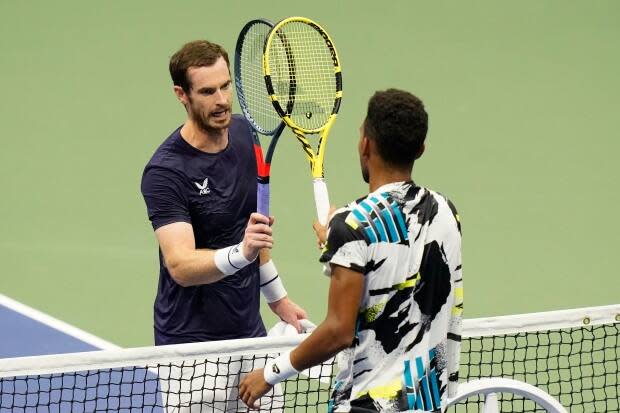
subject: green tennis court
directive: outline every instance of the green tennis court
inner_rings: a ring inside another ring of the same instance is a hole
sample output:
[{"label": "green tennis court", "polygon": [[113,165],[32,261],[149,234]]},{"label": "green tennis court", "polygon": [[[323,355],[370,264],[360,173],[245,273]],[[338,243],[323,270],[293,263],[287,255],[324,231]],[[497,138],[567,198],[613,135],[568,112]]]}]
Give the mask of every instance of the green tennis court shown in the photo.
[{"label": "green tennis court", "polygon": [[[0,292],[122,346],[152,345],[152,306],[157,280],[157,248],[138,187],[142,169],[157,145],[184,120],[184,111],[173,96],[166,65],[171,54],[188,39],[209,38],[232,51],[238,31],[247,20],[261,15],[274,20],[297,13],[318,20],[336,40],[343,67],[344,96],[339,116],[328,141],[325,167],[332,203],[341,204],[366,193],[358,168],[356,142],[367,99],[375,89],[398,87],[417,93],[428,106],[431,123],[426,155],[416,164],[414,180],[448,195],[458,207],[463,221],[467,318],[618,303],[616,252],[620,231],[616,208],[620,202],[617,115],[620,110],[620,5],[616,2],[403,2],[366,4],[355,2],[265,3],[159,2],[5,2],[0,3],[2,109],[0,113],[1,152],[0,259],[3,264]],[[276,218],[276,259],[292,298],[305,307],[316,322],[325,314],[327,281],[321,276],[311,224],[314,214],[311,183],[306,163],[291,132],[285,130],[272,165],[272,210]],[[268,311],[264,312],[268,325],[276,321]]]}]

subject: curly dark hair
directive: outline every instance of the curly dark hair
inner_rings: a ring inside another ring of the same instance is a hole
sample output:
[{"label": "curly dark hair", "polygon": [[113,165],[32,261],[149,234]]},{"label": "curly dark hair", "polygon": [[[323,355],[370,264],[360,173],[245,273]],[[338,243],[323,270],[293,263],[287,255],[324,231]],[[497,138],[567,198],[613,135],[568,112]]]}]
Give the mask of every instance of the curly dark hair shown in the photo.
[{"label": "curly dark hair", "polygon": [[378,91],[369,99],[367,115],[364,124],[364,134],[376,142],[379,154],[386,163],[400,167],[411,166],[415,160],[425,140],[428,128],[428,115],[421,100],[409,92],[396,89],[390,89],[383,91]]},{"label": "curly dark hair", "polygon": [[213,66],[219,57],[223,57],[230,68],[228,55],[224,48],[219,45],[210,42],[206,40],[196,40],[187,43],[172,56],[169,63],[169,70],[174,86],[180,86],[187,94],[190,91],[191,85],[187,77],[187,71],[190,67]]}]

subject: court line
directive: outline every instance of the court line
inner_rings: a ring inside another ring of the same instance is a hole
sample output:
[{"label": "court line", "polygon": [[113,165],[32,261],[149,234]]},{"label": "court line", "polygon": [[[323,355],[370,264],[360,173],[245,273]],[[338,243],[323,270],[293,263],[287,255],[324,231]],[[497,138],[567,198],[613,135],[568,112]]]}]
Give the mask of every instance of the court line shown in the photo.
[{"label": "court line", "polygon": [[14,311],[41,323],[46,325],[67,335],[104,350],[109,350],[120,349],[121,347],[60,320],[8,297],[0,293],[0,304]]}]

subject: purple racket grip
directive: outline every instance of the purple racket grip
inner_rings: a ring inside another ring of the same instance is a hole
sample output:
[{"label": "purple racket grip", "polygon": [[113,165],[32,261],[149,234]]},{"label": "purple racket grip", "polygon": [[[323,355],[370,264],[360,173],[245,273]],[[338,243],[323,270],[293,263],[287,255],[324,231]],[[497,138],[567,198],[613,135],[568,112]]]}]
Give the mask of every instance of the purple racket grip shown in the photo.
[{"label": "purple racket grip", "polygon": [[269,215],[270,188],[268,183],[262,183],[258,182],[257,201],[257,212],[264,215],[268,217]]}]

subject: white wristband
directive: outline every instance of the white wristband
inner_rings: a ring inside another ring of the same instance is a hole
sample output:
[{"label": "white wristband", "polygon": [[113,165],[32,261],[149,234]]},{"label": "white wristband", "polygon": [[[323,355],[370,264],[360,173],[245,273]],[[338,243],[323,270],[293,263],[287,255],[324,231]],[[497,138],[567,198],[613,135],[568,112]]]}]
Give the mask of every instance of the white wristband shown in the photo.
[{"label": "white wristband", "polygon": [[279,277],[277,269],[271,259],[268,262],[260,266],[259,272],[260,274],[260,289],[267,302],[270,303],[277,301],[285,297],[288,294],[283,285],[281,277]]},{"label": "white wristband", "polygon": [[242,268],[243,268],[253,262],[246,259],[242,252],[243,248],[243,242],[232,246],[219,249],[215,252],[214,259],[215,264],[222,274],[227,276],[235,273]]},{"label": "white wristband", "polygon": [[278,357],[274,359],[269,359],[266,363],[264,370],[264,378],[266,382],[272,386],[300,373],[292,365],[290,361],[290,355],[291,351],[282,354]]}]

